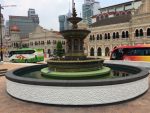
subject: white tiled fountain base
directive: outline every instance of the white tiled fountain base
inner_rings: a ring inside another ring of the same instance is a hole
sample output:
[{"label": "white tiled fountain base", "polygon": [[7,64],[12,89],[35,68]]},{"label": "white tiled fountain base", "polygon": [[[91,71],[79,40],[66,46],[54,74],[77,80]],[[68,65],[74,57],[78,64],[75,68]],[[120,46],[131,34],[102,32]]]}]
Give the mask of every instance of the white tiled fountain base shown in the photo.
[{"label": "white tiled fountain base", "polygon": [[34,102],[49,104],[66,105],[88,105],[105,104],[123,101],[126,100],[131,99],[140,95],[147,91],[149,86],[148,81],[149,83],[148,77],[145,78],[137,81],[123,84],[110,85],[104,86],[97,86],[77,87],[63,87],[49,86],[31,85],[18,83],[7,80],[7,92],[14,97],[16,97],[16,98],[29,101]]}]

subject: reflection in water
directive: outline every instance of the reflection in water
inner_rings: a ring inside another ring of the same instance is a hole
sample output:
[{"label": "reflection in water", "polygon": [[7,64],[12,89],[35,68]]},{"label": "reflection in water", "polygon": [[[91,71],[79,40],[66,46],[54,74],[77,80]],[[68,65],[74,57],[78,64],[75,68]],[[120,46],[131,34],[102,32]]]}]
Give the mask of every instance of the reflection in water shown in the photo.
[{"label": "reflection in water", "polygon": [[[126,77],[130,75],[132,73],[130,73],[126,71],[122,71],[121,69],[121,71],[114,69],[116,70],[111,70],[110,75],[106,75],[104,78],[104,76],[96,79],[102,79],[113,78],[111,79],[115,78]],[[31,72],[31,71],[28,73],[23,75],[21,74],[22,77],[29,78],[43,79],[53,79],[51,78],[46,78],[42,76],[40,71],[35,71]]]},{"label": "reflection in water", "polygon": [[112,76],[117,77],[125,77],[129,76],[129,73],[128,73],[124,71],[122,71],[112,70],[111,73]]}]

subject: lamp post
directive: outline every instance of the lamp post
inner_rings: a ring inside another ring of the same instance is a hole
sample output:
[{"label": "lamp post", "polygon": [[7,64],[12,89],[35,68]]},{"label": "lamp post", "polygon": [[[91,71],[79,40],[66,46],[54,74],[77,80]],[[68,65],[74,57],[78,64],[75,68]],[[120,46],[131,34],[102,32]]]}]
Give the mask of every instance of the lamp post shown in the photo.
[{"label": "lamp post", "polygon": [[44,38],[45,36],[44,45],[44,49],[45,59],[47,55],[47,53],[46,49],[48,48],[46,48],[47,44],[46,46],[47,42],[46,44],[46,32],[47,32],[45,28],[44,31]]},{"label": "lamp post", "polygon": [[1,61],[3,61],[3,53],[2,48],[3,50],[3,45],[2,32],[2,16],[1,9],[5,9],[2,7],[15,7],[17,5],[11,5],[1,6],[1,3],[0,6],[0,43],[1,47],[0,45],[0,51]]},{"label": "lamp post", "polygon": [[0,3],[0,36],[1,44],[0,42],[1,47],[0,45],[0,51],[1,61],[3,61],[3,53],[2,49],[3,45],[2,36],[2,18],[1,9],[3,9],[3,8]]}]

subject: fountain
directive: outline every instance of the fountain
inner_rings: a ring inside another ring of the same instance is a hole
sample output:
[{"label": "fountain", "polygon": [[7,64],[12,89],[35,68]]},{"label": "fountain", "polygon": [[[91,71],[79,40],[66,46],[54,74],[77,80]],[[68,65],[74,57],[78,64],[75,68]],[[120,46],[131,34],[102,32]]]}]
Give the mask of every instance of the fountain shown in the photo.
[{"label": "fountain", "polygon": [[[43,76],[52,78],[56,77],[57,79],[61,78],[62,79],[77,79],[92,78],[98,76],[103,76],[110,73],[110,68],[106,67],[103,66],[103,59],[91,59],[87,58],[84,54],[83,44],[84,40],[90,32],[89,30],[82,29],[78,29],[78,27],[77,23],[81,21],[83,19],[79,17],[77,17],[76,11],[74,6],[73,9],[72,17],[68,18],[68,22],[69,20],[72,24],[72,28],[71,30],[67,30],[60,32],[64,37],[67,41],[67,45],[68,51],[63,59],[54,59],[48,60],[48,68],[45,68],[41,70]],[[75,7],[75,4],[74,5]]]},{"label": "fountain", "polygon": [[105,61],[102,59],[97,59],[87,58],[84,54],[83,45],[83,41],[90,32],[89,30],[82,29],[78,29],[77,23],[83,20],[77,16],[76,11],[74,6],[73,11],[72,17],[68,19],[72,24],[72,30],[66,30],[61,32],[61,33],[67,41],[67,46],[68,50],[64,58],[55,59],[51,59],[47,61],[47,65],[38,65],[26,67],[10,71],[6,74],[7,86],[7,91],[11,96],[25,101],[41,103],[45,104],[64,105],[88,105],[107,104],[125,101],[135,98],[143,94],[147,91],[149,86],[148,75],[148,70],[144,69],[144,68],[126,65],[119,64],[103,63]]}]

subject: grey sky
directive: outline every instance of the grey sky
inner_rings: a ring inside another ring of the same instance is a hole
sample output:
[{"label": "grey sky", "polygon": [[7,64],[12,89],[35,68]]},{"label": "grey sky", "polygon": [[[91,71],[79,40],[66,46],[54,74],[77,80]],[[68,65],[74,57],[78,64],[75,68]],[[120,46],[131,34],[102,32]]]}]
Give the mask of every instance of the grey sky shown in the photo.
[{"label": "grey sky", "polygon": [[[64,14],[66,14],[69,10],[69,5],[70,7],[72,6],[68,4],[73,0],[0,0],[0,2],[2,6],[9,5],[17,5],[17,7],[8,7],[3,9],[2,12],[4,15],[5,20],[8,20],[8,16],[10,15],[21,16],[26,16],[29,8],[34,8],[39,16],[40,20],[40,25],[45,28],[50,29],[59,30],[58,16]],[[101,7],[109,6],[110,5],[117,4],[129,1],[132,1],[130,0],[96,0],[100,2]],[[81,16],[79,15],[82,11],[82,5],[84,0],[74,0],[76,4],[76,8],[78,13],[78,16]]]}]

